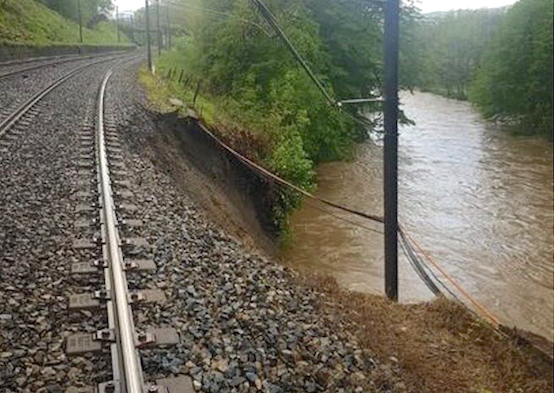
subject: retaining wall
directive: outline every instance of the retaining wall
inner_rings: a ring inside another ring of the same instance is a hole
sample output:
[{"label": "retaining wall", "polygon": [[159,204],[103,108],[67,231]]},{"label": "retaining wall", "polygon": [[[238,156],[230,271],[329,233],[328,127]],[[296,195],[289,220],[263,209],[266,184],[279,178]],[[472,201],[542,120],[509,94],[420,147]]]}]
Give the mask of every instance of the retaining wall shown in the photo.
[{"label": "retaining wall", "polygon": [[20,45],[2,45],[0,48],[0,62],[4,62],[21,59],[68,55],[89,54],[117,51],[131,50],[136,48],[135,46],[123,45],[64,45],[42,46]]}]

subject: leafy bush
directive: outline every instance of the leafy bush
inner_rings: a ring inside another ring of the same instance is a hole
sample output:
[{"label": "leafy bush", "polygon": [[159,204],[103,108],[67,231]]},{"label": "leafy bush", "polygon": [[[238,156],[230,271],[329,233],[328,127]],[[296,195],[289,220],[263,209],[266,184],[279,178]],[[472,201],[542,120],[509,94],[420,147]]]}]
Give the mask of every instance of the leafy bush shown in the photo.
[{"label": "leafy bush", "polygon": [[552,0],[520,0],[507,13],[471,88],[470,99],[479,106],[486,117],[514,120],[522,122],[530,129],[530,133],[544,133],[552,135],[553,87],[553,6]]}]

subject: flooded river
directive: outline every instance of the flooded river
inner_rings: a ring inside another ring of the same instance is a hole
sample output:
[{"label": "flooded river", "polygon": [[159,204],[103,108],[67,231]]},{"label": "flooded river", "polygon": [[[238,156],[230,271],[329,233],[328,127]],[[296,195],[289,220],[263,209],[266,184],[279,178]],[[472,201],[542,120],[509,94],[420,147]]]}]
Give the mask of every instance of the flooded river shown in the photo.
[{"label": "flooded river", "polygon": [[[553,331],[553,219],[552,190],[553,162],[552,143],[543,139],[510,135],[486,123],[469,104],[426,93],[402,94],[403,110],[417,125],[401,128],[400,148],[400,216],[405,225],[422,246],[470,293],[501,319],[503,323],[532,331],[552,339]],[[306,205],[292,217],[296,240],[285,256],[291,263],[335,276],[342,285],[352,290],[383,294],[383,235],[369,229],[380,230],[379,226],[333,211],[335,215],[354,221],[370,228],[362,228],[340,220],[310,205]],[[371,213],[382,214],[382,148],[368,143],[360,146],[354,161],[324,164],[319,169],[319,196]],[[401,300],[410,302],[428,300],[433,296],[403,258],[400,262],[400,284]]]}]

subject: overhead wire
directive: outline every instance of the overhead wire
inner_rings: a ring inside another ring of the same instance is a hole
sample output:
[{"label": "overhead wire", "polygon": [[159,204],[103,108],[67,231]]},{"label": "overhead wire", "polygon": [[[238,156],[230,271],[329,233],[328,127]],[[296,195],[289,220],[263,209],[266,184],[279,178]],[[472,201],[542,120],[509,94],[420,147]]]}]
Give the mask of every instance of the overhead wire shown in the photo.
[{"label": "overhead wire", "polygon": [[349,224],[368,231],[380,234],[382,235],[383,231],[363,225],[335,214],[331,212],[330,211],[320,207],[313,203],[309,202],[309,199],[307,203],[310,207],[311,207],[328,215],[338,220],[345,222]]},{"label": "overhead wire", "polygon": [[405,235],[415,246],[418,250],[436,269],[440,271],[443,276],[462,294],[478,309],[497,327],[500,325],[499,319],[495,316],[484,306],[474,298],[458,283],[451,277],[449,273],[444,270],[419,244],[419,243],[414,240],[408,232],[404,230],[403,225],[400,225],[400,229]]},{"label": "overhead wire", "polygon": [[280,27],[274,15],[262,1],[258,0],[252,0],[264,18],[270,25],[296,59],[301,65],[322,93],[330,105],[333,106],[337,105],[337,101],[332,98],[319,79],[318,79],[305,60],[294,46]]},{"label": "overhead wire", "polygon": [[408,261],[416,273],[434,295],[440,295],[442,292],[428,275],[424,268],[424,263],[419,259],[417,255],[414,251],[412,247],[401,234],[401,239],[400,244],[403,251],[406,256]]},{"label": "overhead wire", "polygon": [[[304,69],[323,95],[328,104],[336,108],[344,115],[362,127],[369,132],[382,134],[383,132],[379,130],[375,130],[373,124],[366,118],[362,116],[355,116],[343,108],[339,102],[332,98],[305,60],[294,46],[280,27],[274,15],[265,4],[258,0],[253,0],[254,3],[260,7],[259,10],[275,32],[283,41],[293,55],[300,63]],[[198,12],[204,12],[208,15],[223,21],[234,15],[229,12],[223,12],[188,4],[186,5],[174,2],[165,3],[185,10],[194,9]],[[266,36],[271,37],[271,34],[261,25],[251,20],[243,18],[237,18],[243,22],[248,23],[260,29]]]},{"label": "overhead wire", "polygon": [[350,113],[343,108],[339,101],[333,98],[325,88],[322,83],[312,70],[305,59],[300,54],[296,48],[289,39],[283,30],[279,25],[275,16],[267,6],[260,0],[252,0],[260,12],[262,16],[279,37],[293,56],[301,65],[325,98],[329,105],[337,109],[351,119],[365,128],[369,131],[376,132],[373,127],[369,122],[360,119]]}]

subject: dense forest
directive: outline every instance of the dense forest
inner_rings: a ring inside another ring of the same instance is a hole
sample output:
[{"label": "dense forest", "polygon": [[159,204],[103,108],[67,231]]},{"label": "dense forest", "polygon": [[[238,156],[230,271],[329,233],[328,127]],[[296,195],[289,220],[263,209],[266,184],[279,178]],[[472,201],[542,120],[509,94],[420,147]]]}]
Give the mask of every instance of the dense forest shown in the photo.
[{"label": "dense forest", "polygon": [[456,11],[424,15],[416,29],[415,43],[418,48],[416,62],[405,66],[417,69],[417,84],[419,88],[459,99],[469,99],[480,108],[485,117],[523,125],[522,129],[529,133],[540,133],[552,135],[553,74],[552,69],[553,39],[553,2],[549,0],[521,0],[509,8]]},{"label": "dense forest", "polygon": [[469,97],[482,111],[486,117],[517,122],[526,126],[529,133],[543,133],[552,136],[553,118],[553,2],[549,0],[521,0],[508,10],[490,44],[472,83]]},{"label": "dense forest", "polygon": [[505,12],[505,9],[482,9],[478,10],[463,10],[447,12],[442,12],[423,15],[415,31],[416,35],[414,39],[417,49],[418,63],[408,65],[408,67],[416,67],[418,72],[418,87],[426,91],[430,91],[459,99],[467,99],[469,86],[474,77],[476,72]]}]

